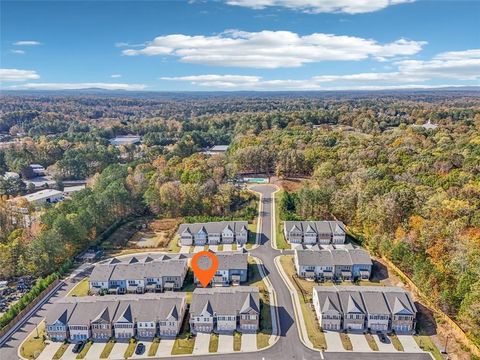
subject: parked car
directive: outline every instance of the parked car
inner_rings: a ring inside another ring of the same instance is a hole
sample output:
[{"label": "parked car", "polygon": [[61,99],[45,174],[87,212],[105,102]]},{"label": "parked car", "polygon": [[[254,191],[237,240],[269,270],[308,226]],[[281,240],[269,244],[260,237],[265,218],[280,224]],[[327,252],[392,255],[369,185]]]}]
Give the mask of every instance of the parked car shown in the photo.
[{"label": "parked car", "polygon": [[388,339],[385,334],[381,332],[377,332],[378,335],[381,342],[384,343],[388,343]]},{"label": "parked car", "polygon": [[138,344],[135,351],[136,355],[140,355],[144,353],[145,349],[145,345],[142,343],[138,343]]},{"label": "parked car", "polygon": [[85,345],[85,342],[82,341],[76,344],[75,345],[72,350],[73,353],[80,353]]}]

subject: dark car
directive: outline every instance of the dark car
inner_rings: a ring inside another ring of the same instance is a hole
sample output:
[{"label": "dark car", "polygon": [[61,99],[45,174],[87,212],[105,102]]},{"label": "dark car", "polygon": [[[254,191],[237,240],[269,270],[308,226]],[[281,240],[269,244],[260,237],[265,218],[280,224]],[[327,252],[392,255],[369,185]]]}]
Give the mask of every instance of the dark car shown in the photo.
[{"label": "dark car", "polygon": [[388,343],[388,339],[385,334],[381,332],[377,332],[378,335],[381,342],[384,343]]},{"label": "dark car", "polygon": [[85,345],[86,344],[82,341],[76,344],[75,345],[72,350],[73,353],[80,353]]},{"label": "dark car", "polygon": [[140,355],[144,353],[145,349],[145,345],[142,343],[138,343],[138,344],[135,351],[136,355]]}]

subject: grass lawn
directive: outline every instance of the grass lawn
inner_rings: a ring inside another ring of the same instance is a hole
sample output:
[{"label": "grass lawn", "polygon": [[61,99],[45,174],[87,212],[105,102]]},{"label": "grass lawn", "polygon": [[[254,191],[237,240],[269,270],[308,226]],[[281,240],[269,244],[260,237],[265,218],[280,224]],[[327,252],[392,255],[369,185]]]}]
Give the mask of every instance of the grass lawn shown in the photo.
[{"label": "grass lawn", "polygon": [[422,350],[430,352],[436,360],[444,360],[444,358],[438,349],[432,341],[429,336],[425,335],[414,335],[413,337],[419,346]]},{"label": "grass lawn", "polygon": [[216,353],[218,350],[219,335],[214,333],[212,333],[210,337],[209,348],[209,352],[212,353]]},{"label": "grass lawn", "polygon": [[256,244],[257,232],[257,219],[255,218],[252,223],[249,223],[248,226],[249,234],[247,244]]},{"label": "grass lawn", "polygon": [[240,351],[241,347],[241,338],[242,334],[236,331],[235,330],[234,335],[233,350],[236,351]]},{"label": "grass lawn", "polygon": [[221,251],[223,251],[223,244],[219,244],[221,245],[218,245],[218,249],[219,253]]},{"label": "grass lawn", "polygon": [[22,356],[28,359],[35,359],[44,349],[46,345],[44,341],[45,334],[45,324],[43,321],[37,327],[39,336],[37,338],[37,331],[34,330],[29,336],[22,344],[20,351]]},{"label": "grass lawn", "polygon": [[106,343],[106,344],[100,355],[101,360],[102,359],[104,359],[108,358],[115,344],[115,341],[113,340],[111,340]]},{"label": "grass lawn", "polygon": [[260,292],[260,328],[257,334],[257,348],[260,349],[268,346],[269,340],[272,333],[272,324],[270,300],[269,293],[259,271],[258,264],[256,264],[253,258],[249,257],[248,260],[248,285],[255,286],[259,288]]},{"label": "grass lawn", "polygon": [[194,249],[194,246],[190,246],[189,253],[193,253]]},{"label": "grass lawn", "polygon": [[236,251],[238,246],[236,245],[238,244],[234,243],[232,245],[232,251]]},{"label": "grass lawn", "polygon": [[170,241],[168,245],[168,251],[176,253],[179,253],[180,251],[180,247],[178,243],[179,238],[178,235],[175,235]]},{"label": "grass lawn", "polygon": [[155,337],[148,351],[148,356],[152,356],[151,357],[155,356],[159,346],[160,342],[160,338]]},{"label": "grass lawn", "polygon": [[378,345],[375,340],[372,334],[366,333],[368,334],[365,334],[366,339],[370,347],[373,351],[379,351]]},{"label": "grass lawn", "polygon": [[285,272],[293,284],[297,292],[302,310],[302,312],[309,339],[315,348],[320,349],[326,349],[327,346],[324,334],[320,328],[312,305],[312,288],[317,285],[315,282],[298,278],[292,279],[292,275],[295,276],[295,270],[293,262],[293,256],[289,255],[280,257],[280,262]]},{"label": "grass lawn", "polygon": [[340,338],[343,346],[345,350],[350,351],[354,350],[350,339],[347,333],[340,332]]},{"label": "grass lawn", "polygon": [[65,343],[60,346],[60,347],[53,356],[52,360],[57,360],[61,358],[64,354],[70,344],[69,343]]},{"label": "grass lawn", "polygon": [[81,280],[68,294],[69,297],[79,297],[88,296],[89,290],[89,284],[88,279],[84,278],[86,279]]},{"label": "grass lawn", "polygon": [[289,249],[291,248],[290,244],[288,244],[285,238],[282,230],[283,228],[283,223],[280,218],[280,202],[279,200],[283,191],[283,190],[277,192],[274,196],[275,196],[275,213],[276,235],[276,242],[277,248],[282,249]]},{"label": "grass lawn", "polygon": [[189,325],[189,314],[188,309],[185,314],[180,333],[174,343],[172,350],[171,355],[192,354],[195,342],[195,337],[191,335]]},{"label": "grass lawn", "polygon": [[209,249],[209,245],[207,244],[205,245],[204,246],[204,251],[208,251]]},{"label": "grass lawn", "polygon": [[76,357],[76,359],[84,359],[89,350],[93,343],[93,341],[88,341],[85,345],[82,350]]},{"label": "grass lawn", "polygon": [[131,339],[133,340],[130,340],[129,344],[126,350],[125,349],[124,357],[125,359],[130,358],[133,354],[137,345],[136,340]]},{"label": "grass lawn", "polygon": [[403,346],[396,335],[394,334],[390,334],[390,338],[392,342],[392,344],[397,351],[402,351],[403,353],[404,349]]}]

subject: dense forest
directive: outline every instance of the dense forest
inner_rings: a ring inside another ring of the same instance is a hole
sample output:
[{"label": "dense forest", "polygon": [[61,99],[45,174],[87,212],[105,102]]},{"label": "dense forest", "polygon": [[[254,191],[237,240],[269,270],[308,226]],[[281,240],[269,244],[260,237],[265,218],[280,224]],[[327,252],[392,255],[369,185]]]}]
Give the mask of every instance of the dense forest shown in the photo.
[{"label": "dense forest", "polygon": [[[249,95],[165,97],[48,96],[44,95],[4,96],[0,106],[0,130],[7,140],[21,138],[20,144],[0,149],[0,171],[21,171],[29,163],[36,162],[50,168],[59,180],[89,178],[89,187],[68,200],[46,210],[38,223],[27,229],[16,229],[7,221],[5,197],[28,191],[17,182],[0,182],[0,190],[5,195],[0,205],[0,278],[28,273],[45,275],[57,269],[65,260],[92,244],[100,233],[120,219],[149,213],[161,217],[194,216],[238,216],[239,209],[248,208],[251,195],[233,185],[237,175],[248,173],[265,173],[272,176],[304,178],[305,187],[294,193],[285,192],[281,200],[284,219],[340,219],[349,226],[372,252],[390,259],[408,274],[443,311],[457,320],[476,342],[480,344],[480,162],[480,99],[477,93],[433,92],[389,94],[267,95],[263,97]],[[142,134],[143,144],[136,148],[113,147],[107,142],[113,135]],[[200,150],[215,144],[231,144],[226,155],[206,156]],[[420,126],[428,121],[439,126],[431,129]]]}]

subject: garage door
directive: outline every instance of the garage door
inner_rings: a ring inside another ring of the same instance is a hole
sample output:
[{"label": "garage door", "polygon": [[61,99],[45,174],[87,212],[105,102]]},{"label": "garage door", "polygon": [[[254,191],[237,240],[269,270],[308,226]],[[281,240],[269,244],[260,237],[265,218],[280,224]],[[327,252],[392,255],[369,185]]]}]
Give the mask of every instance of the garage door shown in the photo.
[{"label": "garage door", "polygon": [[385,324],[372,324],[371,328],[372,330],[381,331],[387,331],[388,329],[387,325]]},{"label": "garage door", "polygon": [[348,324],[348,328],[350,329],[359,330],[363,329],[363,328],[362,324]]}]

